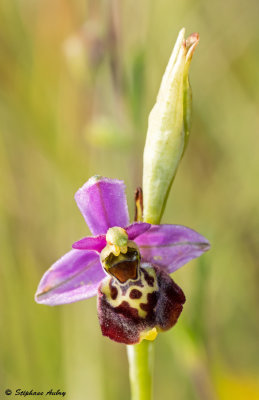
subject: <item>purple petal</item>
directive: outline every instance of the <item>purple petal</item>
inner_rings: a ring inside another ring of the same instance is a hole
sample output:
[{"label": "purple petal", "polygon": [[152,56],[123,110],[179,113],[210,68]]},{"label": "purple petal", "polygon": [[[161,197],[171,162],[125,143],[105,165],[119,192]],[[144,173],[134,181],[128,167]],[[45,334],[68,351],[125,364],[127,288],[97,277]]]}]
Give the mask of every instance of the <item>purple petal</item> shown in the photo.
[{"label": "purple petal", "polygon": [[129,225],[129,219],[125,191],[125,186],[123,181],[116,180],[95,176],[87,181],[75,194],[75,199],[82,214],[93,235],[105,234],[110,227],[117,226],[123,227]]},{"label": "purple petal", "polygon": [[43,276],[36,292],[35,300],[39,303],[50,305],[56,305],[70,303],[91,297],[97,294],[97,289],[102,279],[106,276],[102,269],[99,259],[99,255],[93,251],[72,250],[67,253],[56,262],[52,266]]},{"label": "purple petal", "polygon": [[208,240],[198,233],[184,226],[178,225],[154,225],[145,233],[137,237],[135,241],[139,246],[143,261],[147,261],[161,267],[169,273],[171,273],[175,271],[192,259],[200,256],[205,251],[209,250],[210,246]]},{"label": "purple petal", "polygon": [[130,240],[134,240],[136,237],[142,234],[148,230],[151,226],[149,223],[137,222],[134,223],[130,225],[126,228],[125,229],[127,233]]},{"label": "purple petal", "polygon": [[102,250],[106,245],[106,239],[105,235],[99,235],[95,237],[86,237],[74,243],[73,242],[72,248],[80,250],[92,250],[96,251],[100,253]]}]

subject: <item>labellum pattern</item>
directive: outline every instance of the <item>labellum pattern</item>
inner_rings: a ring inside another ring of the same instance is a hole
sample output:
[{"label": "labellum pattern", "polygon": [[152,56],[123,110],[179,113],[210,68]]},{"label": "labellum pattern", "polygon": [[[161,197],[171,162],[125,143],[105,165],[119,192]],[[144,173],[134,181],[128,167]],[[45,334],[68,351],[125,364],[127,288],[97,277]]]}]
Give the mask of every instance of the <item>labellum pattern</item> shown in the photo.
[{"label": "labellum pattern", "polygon": [[182,291],[168,275],[157,267],[153,267],[149,264],[144,264],[139,271],[139,278],[135,280],[129,280],[126,285],[121,285],[113,278],[106,278],[99,287],[98,294],[98,312],[101,329],[104,336],[107,336],[115,341],[127,344],[134,344],[139,342],[144,338],[148,339],[151,331],[152,333],[151,339],[156,337],[157,331],[164,331],[170,329],[176,322],[182,310],[185,301],[185,297]]}]

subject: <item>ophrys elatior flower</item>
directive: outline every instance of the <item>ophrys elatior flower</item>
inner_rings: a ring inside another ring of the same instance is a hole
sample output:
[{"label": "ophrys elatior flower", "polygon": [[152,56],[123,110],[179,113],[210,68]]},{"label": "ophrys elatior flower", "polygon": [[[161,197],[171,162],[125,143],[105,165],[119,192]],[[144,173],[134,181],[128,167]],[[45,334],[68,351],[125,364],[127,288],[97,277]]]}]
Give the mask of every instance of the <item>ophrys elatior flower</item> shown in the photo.
[{"label": "ophrys elatior flower", "polygon": [[182,310],[185,299],[184,293],[169,275],[192,259],[198,257],[205,251],[209,249],[209,242],[202,236],[189,228],[179,225],[151,225],[147,223],[139,222],[129,224],[129,218],[124,185],[123,181],[109,179],[97,176],[92,178],[81,188],[76,193],[75,200],[91,231],[94,236],[84,238],[73,244],[73,249],[60,258],[44,275],[39,285],[36,295],[36,302],[53,306],[82,300],[97,295],[98,299],[98,313],[102,334],[116,341],[127,344],[134,344],[139,342],[144,338],[152,340],[156,337],[158,331],[163,331],[172,327],[176,322]]}]

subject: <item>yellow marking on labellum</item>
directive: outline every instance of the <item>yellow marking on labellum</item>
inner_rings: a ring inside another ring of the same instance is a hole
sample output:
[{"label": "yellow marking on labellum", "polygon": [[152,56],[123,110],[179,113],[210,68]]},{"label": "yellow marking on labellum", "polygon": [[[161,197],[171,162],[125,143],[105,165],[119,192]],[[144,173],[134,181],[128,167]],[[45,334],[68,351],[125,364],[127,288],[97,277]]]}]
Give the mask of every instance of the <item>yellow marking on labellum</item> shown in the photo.
[{"label": "yellow marking on labellum", "polygon": [[158,256],[160,255],[152,257],[155,259],[153,260],[161,261],[163,259],[162,256]]},{"label": "yellow marking on labellum", "polygon": [[[141,282],[140,285],[129,285],[125,293],[123,294],[120,284],[114,279],[112,285],[117,288],[118,292],[116,299],[111,299],[111,293],[109,284],[111,280],[108,278],[104,280],[101,289],[102,293],[104,293],[109,304],[114,308],[120,306],[123,301],[127,302],[131,308],[136,309],[140,318],[145,318],[147,314],[147,311],[144,311],[140,306],[140,304],[148,304],[148,295],[158,290],[158,286],[155,272],[153,268],[145,268],[145,270],[149,276],[154,278],[154,283],[152,287],[148,285],[144,276],[144,274],[140,269],[140,278]],[[141,292],[142,294],[140,298],[131,298],[130,295],[131,291],[135,289]],[[142,283],[143,287],[140,287]],[[131,281],[132,283],[135,281]]]},{"label": "yellow marking on labellum", "polygon": [[144,339],[151,341],[155,340],[158,334],[157,328],[155,326],[154,328],[147,331],[143,332],[140,333],[140,341],[142,341]]}]

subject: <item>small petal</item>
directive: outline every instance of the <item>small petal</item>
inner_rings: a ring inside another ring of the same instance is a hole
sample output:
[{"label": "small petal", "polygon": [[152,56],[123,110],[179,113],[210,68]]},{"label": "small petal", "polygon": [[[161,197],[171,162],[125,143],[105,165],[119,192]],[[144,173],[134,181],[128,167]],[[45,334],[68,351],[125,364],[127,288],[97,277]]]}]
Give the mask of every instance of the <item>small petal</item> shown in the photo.
[{"label": "small petal", "polygon": [[126,228],[125,229],[128,235],[129,239],[129,240],[133,240],[140,235],[147,231],[151,226],[150,224],[141,222],[136,222],[134,223],[133,223]]},{"label": "small petal", "polygon": [[56,262],[52,266],[43,276],[36,293],[35,300],[39,303],[50,305],[56,305],[70,303],[91,297],[97,294],[98,287],[103,278],[106,276],[102,269],[99,259],[99,255],[93,251],[72,250],[67,253]]},{"label": "small petal", "polygon": [[171,225],[163,224],[161,225],[154,225],[145,233],[137,237],[135,241],[139,247],[143,261],[146,261],[157,265],[165,270],[166,272],[171,273],[175,271],[192,259],[200,256],[205,251],[209,250],[210,246],[208,240],[198,233],[184,226],[178,225]]},{"label": "small petal", "polygon": [[105,234],[110,227],[118,226],[123,227],[129,225],[129,218],[125,192],[125,186],[123,181],[105,178],[104,177],[94,176],[85,183],[75,194],[75,199],[82,214],[93,235]]},{"label": "small petal", "polygon": [[102,250],[106,245],[106,240],[105,235],[97,235],[99,236],[91,237],[86,237],[74,243],[73,242],[72,248],[80,250],[92,250],[96,251],[100,253]]}]

